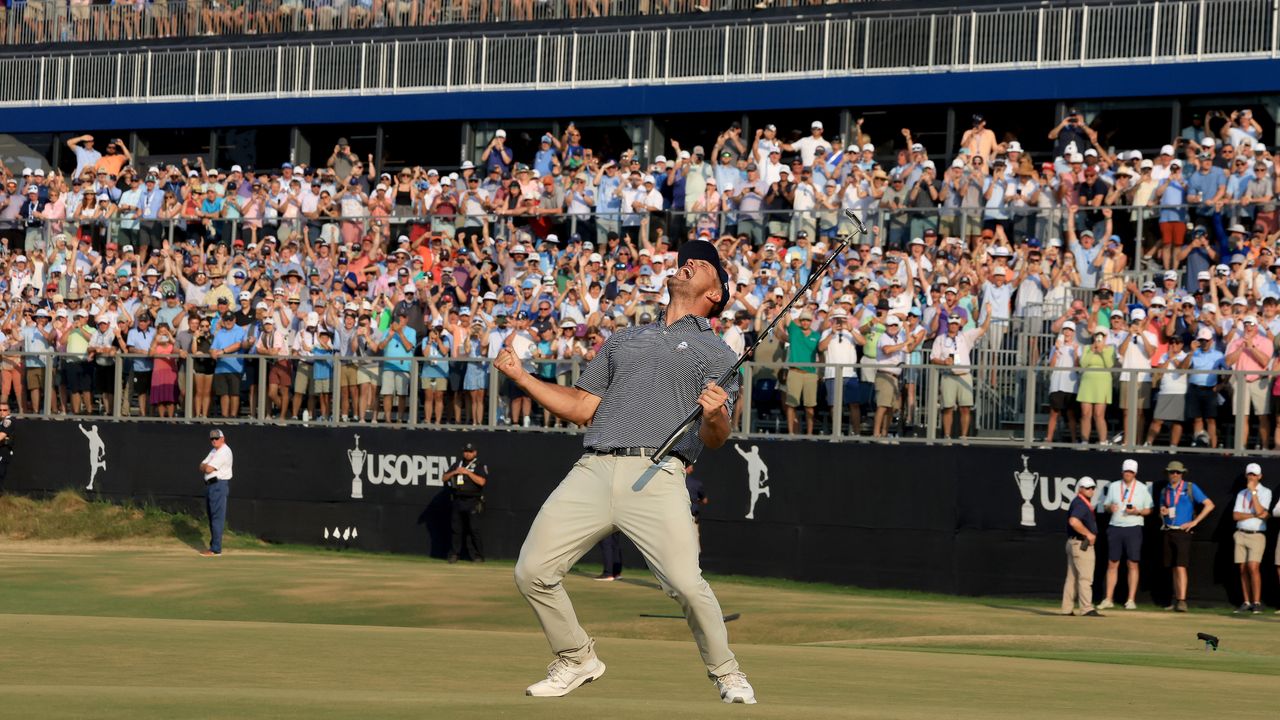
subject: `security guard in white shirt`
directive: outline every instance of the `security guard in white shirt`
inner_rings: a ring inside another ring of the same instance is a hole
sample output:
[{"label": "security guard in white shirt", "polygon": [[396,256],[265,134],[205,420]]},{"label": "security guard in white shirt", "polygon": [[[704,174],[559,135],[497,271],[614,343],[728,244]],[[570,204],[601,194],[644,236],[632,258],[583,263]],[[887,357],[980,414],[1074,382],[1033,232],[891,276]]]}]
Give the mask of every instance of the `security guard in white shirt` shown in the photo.
[{"label": "security guard in white shirt", "polygon": [[1260,599],[1261,591],[1260,564],[1265,551],[1266,541],[1266,525],[1272,494],[1271,490],[1261,484],[1261,466],[1257,463],[1249,463],[1245,469],[1246,487],[1237,494],[1233,508],[1233,517],[1237,528],[1234,534],[1234,561],[1240,568],[1243,603],[1235,612],[1259,614],[1263,611]]},{"label": "security guard in white shirt", "polygon": [[222,554],[222,536],[224,531],[229,484],[233,473],[233,455],[221,430],[215,429],[210,431],[209,436],[212,448],[199,467],[204,476],[206,500],[206,508],[209,520],[210,544],[208,549],[199,553],[204,557],[216,557]]}]

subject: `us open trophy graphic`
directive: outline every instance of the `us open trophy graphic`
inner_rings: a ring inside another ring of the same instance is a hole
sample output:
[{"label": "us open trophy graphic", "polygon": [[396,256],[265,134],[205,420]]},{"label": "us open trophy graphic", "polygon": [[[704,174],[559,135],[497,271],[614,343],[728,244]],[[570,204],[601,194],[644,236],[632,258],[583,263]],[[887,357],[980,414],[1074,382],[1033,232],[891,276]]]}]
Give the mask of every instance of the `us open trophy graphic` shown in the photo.
[{"label": "us open trophy graphic", "polygon": [[1035,527],[1035,520],[1034,509],[1031,502],[1040,475],[1029,470],[1028,465],[1029,456],[1021,455],[1023,466],[1022,470],[1014,473],[1020,494],[1023,499],[1023,503],[1021,507],[1021,526]]},{"label": "us open trophy graphic", "polygon": [[351,499],[362,499],[362,482],[360,475],[367,453],[359,447],[359,435],[355,435],[355,448],[347,451],[347,453],[353,474],[351,494]]}]

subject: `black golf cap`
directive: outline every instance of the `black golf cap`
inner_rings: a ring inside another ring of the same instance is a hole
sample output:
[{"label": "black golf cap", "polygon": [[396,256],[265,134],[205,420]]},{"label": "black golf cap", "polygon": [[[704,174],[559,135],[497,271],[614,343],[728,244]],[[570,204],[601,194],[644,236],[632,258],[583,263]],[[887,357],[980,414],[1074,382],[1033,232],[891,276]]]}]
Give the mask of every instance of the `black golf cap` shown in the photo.
[{"label": "black golf cap", "polygon": [[475,446],[471,443],[468,442],[463,445],[462,450],[464,452],[475,452],[476,450]]},{"label": "black golf cap", "polygon": [[724,268],[718,251],[712,243],[702,240],[692,240],[681,245],[678,252],[678,267],[684,266],[689,260],[698,259],[708,262],[715,268],[721,285],[722,294],[720,299],[712,309],[707,317],[716,317],[722,312],[730,296],[728,274]]}]

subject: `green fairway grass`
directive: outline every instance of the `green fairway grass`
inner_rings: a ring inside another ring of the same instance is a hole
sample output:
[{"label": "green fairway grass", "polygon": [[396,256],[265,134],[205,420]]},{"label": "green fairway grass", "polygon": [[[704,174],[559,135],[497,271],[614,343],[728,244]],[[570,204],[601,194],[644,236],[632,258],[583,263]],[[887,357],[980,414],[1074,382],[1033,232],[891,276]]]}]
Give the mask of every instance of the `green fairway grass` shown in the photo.
[{"label": "green fairway grass", "polygon": [[[592,582],[597,566],[584,565],[565,582],[608,670],[603,679],[561,699],[526,699],[523,688],[542,677],[550,653],[527,605],[514,589],[510,564],[450,564],[417,557],[271,547],[243,538],[221,558],[198,558],[191,543],[146,534],[133,540],[94,543],[73,532],[60,540],[0,540],[0,718],[243,718],[695,718],[740,715],[764,718],[1073,718],[1102,711],[1127,718],[1216,716],[1227,702],[1234,717],[1270,717],[1280,663],[1280,622],[1275,615],[1239,617],[1218,610],[1175,615],[1150,607],[1137,611],[1111,610],[1104,619],[1059,617],[1054,602],[955,598],[730,578],[711,578],[725,612],[742,614],[728,625],[733,646],[757,691],[758,707],[724,706],[714,694],[683,620],[642,615],[680,615],[647,572],[630,570],[620,583]],[[1210,632],[1222,638],[1221,652],[1205,653],[1195,632]]]}]

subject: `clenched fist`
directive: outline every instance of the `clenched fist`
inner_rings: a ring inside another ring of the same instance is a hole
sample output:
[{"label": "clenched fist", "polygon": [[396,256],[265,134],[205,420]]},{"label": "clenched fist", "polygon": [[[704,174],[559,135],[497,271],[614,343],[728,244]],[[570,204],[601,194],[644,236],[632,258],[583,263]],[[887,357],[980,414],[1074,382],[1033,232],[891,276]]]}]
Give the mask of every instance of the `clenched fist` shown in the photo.
[{"label": "clenched fist", "polygon": [[509,378],[516,380],[526,372],[520,360],[510,348],[503,348],[496,357],[494,364],[497,369]]},{"label": "clenched fist", "polygon": [[714,382],[709,382],[704,389],[698,398],[699,403],[702,407],[702,413],[703,417],[709,419],[724,411],[728,399],[728,395],[726,391]]}]

